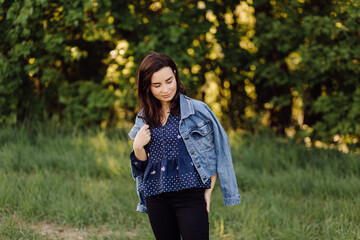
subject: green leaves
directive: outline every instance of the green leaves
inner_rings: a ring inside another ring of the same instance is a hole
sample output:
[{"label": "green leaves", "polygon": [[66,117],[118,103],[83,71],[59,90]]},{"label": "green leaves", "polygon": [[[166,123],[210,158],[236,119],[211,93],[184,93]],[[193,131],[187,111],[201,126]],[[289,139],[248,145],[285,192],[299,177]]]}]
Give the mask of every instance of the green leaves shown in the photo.
[{"label": "green leaves", "polygon": [[195,1],[132,1],[88,0],[80,1],[18,0],[14,1],[2,1],[0,8],[0,29],[3,37],[0,43],[0,122],[11,123],[32,119],[36,116],[57,116],[65,122],[75,123],[81,126],[106,121],[113,123],[124,120],[132,120],[137,106],[136,89],[136,73],[138,64],[149,51],[163,52],[171,57],[178,65],[181,78],[190,96],[204,100],[215,109],[226,127],[250,129],[256,131],[260,125],[270,126],[283,135],[286,129],[310,129],[307,136],[314,140],[333,142],[333,136],[337,134],[360,137],[359,128],[357,123],[359,104],[360,47],[359,42],[360,6],[354,1],[252,1]]},{"label": "green leaves", "polygon": [[170,37],[169,39],[171,43],[177,43],[179,40],[183,35],[186,31],[187,30],[181,27],[175,26],[169,26],[168,31],[168,33]]},{"label": "green leaves", "polygon": [[92,124],[98,124],[105,120],[109,117],[109,110],[114,104],[115,99],[112,93],[108,90],[102,88],[101,85],[92,82],[86,81],[78,81],[77,83],[71,84],[64,83],[60,86],[59,91],[59,98],[60,102],[65,106],[64,114],[68,122],[70,122],[78,126],[82,126]]}]

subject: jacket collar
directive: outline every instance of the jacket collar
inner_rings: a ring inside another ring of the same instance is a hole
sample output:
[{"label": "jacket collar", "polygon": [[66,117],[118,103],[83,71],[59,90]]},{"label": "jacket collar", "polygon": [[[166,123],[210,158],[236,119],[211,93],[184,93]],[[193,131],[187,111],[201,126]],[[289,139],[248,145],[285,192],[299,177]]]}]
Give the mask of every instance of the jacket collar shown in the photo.
[{"label": "jacket collar", "polygon": [[194,114],[194,108],[190,98],[187,96],[181,93],[180,94],[180,103],[181,119],[182,119],[186,118],[192,114]]},{"label": "jacket collar", "polygon": [[[187,96],[181,93],[180,94],[180,105],[181,119],[185,119],[186,118],[192,114],[194,114],[194,108],[190,98]],[[144,112],[143,109],[141,109],[138,114],[138,116],[143,117]]]}]

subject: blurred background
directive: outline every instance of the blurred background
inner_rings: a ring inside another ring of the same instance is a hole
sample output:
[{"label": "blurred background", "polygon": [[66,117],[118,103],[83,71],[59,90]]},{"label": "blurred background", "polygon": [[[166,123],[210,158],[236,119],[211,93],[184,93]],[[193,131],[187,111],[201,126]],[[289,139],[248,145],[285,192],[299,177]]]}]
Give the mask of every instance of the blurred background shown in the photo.
[{"label": "blurred background", "polygon": [[80,127],[94,124],[107,127],[133,122],[138,106],[136,95],[136,72],[138,64],[150,50],[167,54],[177,63],[189,96],[206,102],[221,120],[226,129],[241,129],[255,132],[262,128],[269,128],[281,135],[286,135],[308,145],[339,147],[344,151],[353,150],[359,146],[360,128],[360,87],[359,82],[360,58],[360,8],[358,0],[323,1],[319,0],[259,0],[236,1],[224,0],[202,1],[136,1],[84,0],[62,1],[38,0],[34,1],[2,0],[0,11],[1,38],[0,43],[0,122],[7,125],[29,121],[51,119],[61,124],[72,124]]},{"label": "blurred background", "polygon": [[360,85],[360,0],[249,0],[245,1],[217,0],[207,1],[81,0],[0,0],[0,239],[28,240],[69,239],[154,239],[147,215],[135,212],[138,201],[135,182],[132,178],[129,157],[133,144],[127,135],[139,110],[136,86],[137,66],[150,50],[168,54],[177,64],[188,96],[206,102],[218,117],[228,134],[232,152],[232,157],[242,203],[232,207],[224,207],[219,183],[215,185],[209,217],[211,240],[256,239],[360,239]]}]

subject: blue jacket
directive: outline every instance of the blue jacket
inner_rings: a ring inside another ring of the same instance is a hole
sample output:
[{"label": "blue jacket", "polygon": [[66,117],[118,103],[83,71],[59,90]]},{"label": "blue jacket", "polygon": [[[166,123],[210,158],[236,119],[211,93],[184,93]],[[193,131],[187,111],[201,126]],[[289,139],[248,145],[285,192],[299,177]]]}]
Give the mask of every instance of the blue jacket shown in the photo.
[{"label": "blue jacket", "polygon": [[[180,105],[181,119],[179,123],[179,130],[194,164],[204,184],[209,178],[217,173],[224,200],[224,205],[228,206],[237,204],[241,202],[231,156],[231,152],[228,138],[226,133],[216,117],[207,104],[197,100],[192,99],[182,94],[180,96]],[[138,171],[132,167],[132,176],[136,180],[137,190],[140,202],[137,207],[137,211],[147,213],[145,202],[142,185],[143,183],[143,172]],[[129,132],[130,139],[134,140],[137,133],[145,123],[143,119],[138,116],[142,116],[142,111],[136,116],[135,124]]]}]

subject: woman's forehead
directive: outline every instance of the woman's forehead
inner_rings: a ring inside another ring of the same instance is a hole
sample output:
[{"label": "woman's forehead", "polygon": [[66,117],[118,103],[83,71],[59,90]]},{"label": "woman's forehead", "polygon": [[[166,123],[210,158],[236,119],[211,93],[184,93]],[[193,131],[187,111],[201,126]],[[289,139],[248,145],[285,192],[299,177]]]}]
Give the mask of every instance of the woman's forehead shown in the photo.
[{"label": "woman's forehead", "polygon": [[153,83],[165,81],[169,79],[175,75],[170,67],[165,67],[154,73],[153,74],[151,78],[151,82]]}]

